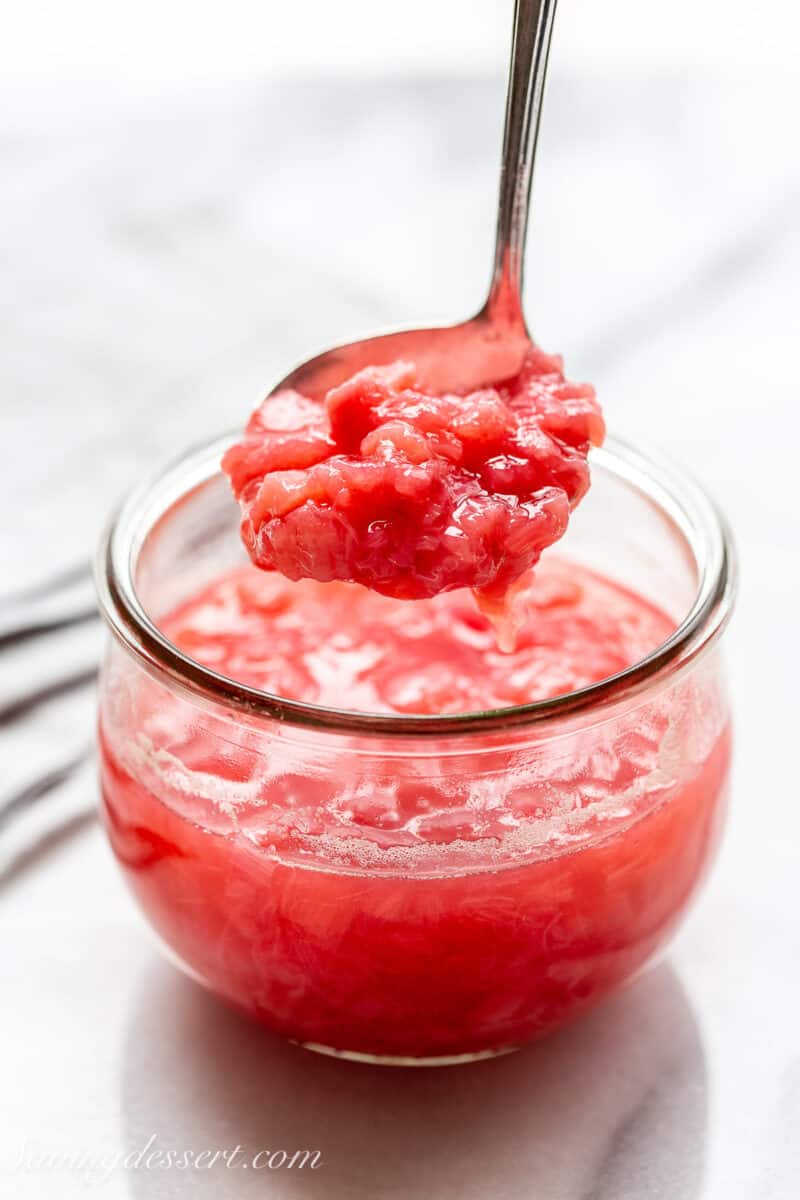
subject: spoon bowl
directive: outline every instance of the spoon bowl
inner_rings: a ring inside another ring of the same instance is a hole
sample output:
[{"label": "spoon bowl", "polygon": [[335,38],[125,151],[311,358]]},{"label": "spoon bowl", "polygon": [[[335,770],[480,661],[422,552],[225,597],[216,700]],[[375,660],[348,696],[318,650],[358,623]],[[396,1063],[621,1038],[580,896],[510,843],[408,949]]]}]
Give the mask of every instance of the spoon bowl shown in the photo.
[{"label": "spoon bowl", "polygon": [[293,389],[312,399],[321,400],[329,389],[337,386],[364,368],[405,360],[414,363],[421,383],[437,393],[468,393],[518,373],[532,342],[523,324],[496,321],[484,310],[472,319],[453,326],[425,328],[386,333],[335,347],[321,353],[298,366],[274,388],[272,392]]}]

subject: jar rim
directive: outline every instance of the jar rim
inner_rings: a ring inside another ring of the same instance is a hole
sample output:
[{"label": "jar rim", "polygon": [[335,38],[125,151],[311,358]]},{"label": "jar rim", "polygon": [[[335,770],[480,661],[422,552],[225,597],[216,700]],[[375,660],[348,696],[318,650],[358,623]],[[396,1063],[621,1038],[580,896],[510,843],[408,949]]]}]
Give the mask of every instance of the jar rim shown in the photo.
[{"label": "jar rim", "polygon": [[693,555],[698,576],[696,595],[685,616],[668,638],[643,658],[611,676],[566,693],[522,705],[457,714],[367,713],[292,700],[234,680],[192,659],[166,637],[147,612],[137,592],[134,578],[137,556],[149,532],[173,505],[220,474],[219,459],[235,438],[232,434],[196,446],[147,478],[129,494],[113,514],[100,541],[96,565],[96,582],[101,612],[113,635],[152,671],[193,694],[245,711],[249,715],[339,733],[388,736],[470,735],[548,723],[589,710],[595,713],[636,694],[670,671],[673,675],[693,660],[719,636],[731,616],[736,587],[736,558],[731,532],[718,507],[693,477],[661,456],[645,454],[619,438],[609,437],[602,448],[592,450],[590,460],[639,492],[680,529]]}]

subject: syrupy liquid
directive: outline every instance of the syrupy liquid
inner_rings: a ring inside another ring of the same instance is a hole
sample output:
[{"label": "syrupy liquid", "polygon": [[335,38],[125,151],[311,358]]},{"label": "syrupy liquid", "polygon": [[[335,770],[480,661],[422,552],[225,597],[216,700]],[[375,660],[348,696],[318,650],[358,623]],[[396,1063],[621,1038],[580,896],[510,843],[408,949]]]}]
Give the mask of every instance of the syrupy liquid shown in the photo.
[{"label": "syrupy liquid", "polygon": [[[633,973],[664,941],[688,903],[717,838],[729,755],[729,736],[713,673],[703,668],[592,724],[432,739],[347,735],[262,724],[231,713],[212,714],[111,656],[100,720],[104,809],[112,846],[153,926],[184,964],[212,989],[290,1038],[365,1055],[424,1058],[477,1053],[511,1046],[560,1025]],[[417,602],[392,600],[349,584],[296,583],[246,567],[215,582],[161,621],[164,631],[187,653],[223,674],[291,698],[366,712],[433,713],[472,712],[544,699],[613,674],[654,649],[673,628],[670,618],[647,601],[578,566],[551,558],[541,562],[530,592],[529,616],[513,654],[502,654],[468,594],[450,592]]]}]

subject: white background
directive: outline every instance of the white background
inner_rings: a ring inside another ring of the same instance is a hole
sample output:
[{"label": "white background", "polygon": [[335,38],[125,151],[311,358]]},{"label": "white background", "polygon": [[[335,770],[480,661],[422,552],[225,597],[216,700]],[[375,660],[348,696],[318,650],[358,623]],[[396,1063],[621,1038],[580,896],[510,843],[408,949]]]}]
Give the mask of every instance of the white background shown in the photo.
[{"label": "white background", "polygon": [[[512,1057],[455,1073],[391,1075],[313,1058],[254,1031],[178,976],[151,948],[91,815],[95,784],[90,763],[0,835],[0,1191],[19,1200],[89,1195],[82,1177],[19,1171],[21,1147],[113,1153],[139,1149],[154,1130],[167,1147],[321,1145],[327,1167],[307,1182],[278,1175],[252,1180],[116,1174],[98,1193],[113,1200],[328,1196],[357,1200],[585,1200],[796,1200],[800,1175],[797,697],[800,391],[800,182],[796,5],[712,0],[561,0],[534,197],[526,297],[533,327],[547,349],[564,350],[571,373],[596,381],[612,430],[674,456],[700,476],[731,518],[742,556],[742,588],[727,646],[735,700],[737,748],[730,827],[714,876],[663,967],[571,1032]],[[111,503],[142,474],[187,444],[237,423],[270,381],[321,344],[384,326],[460,318],[479,304],[489,265],[510,2],[497,0],[109,3],[7,3],[0,44],[0,597],[57,569],[86,562]],[[92,739],[93,695],[85,681],[0,723],[0,801],[74,759]],[[82,677],[98,655],[99,630],[88,623],[0,652],[0,711],[54,678]]]},{"label": "white background", "polygon": [[[142,0],[127,4],[90,0],[28,0],[9,7],[0,44],[0,71],[5,74],[71,78],[78,72],[108,79],[185,81],[275,76],[288,73],[340,75],[402,73],[417,69],[437,74],[499,66],[505,56],[511,0],[338,0],[335,4],[317,0]],[[800,18],[791,0],[775,0],[761,5],[739,0],[561,0],[553,62],[591,69],[713,67],[722,65],[746,75],[753,67],[778,64],[795,66]]]}]

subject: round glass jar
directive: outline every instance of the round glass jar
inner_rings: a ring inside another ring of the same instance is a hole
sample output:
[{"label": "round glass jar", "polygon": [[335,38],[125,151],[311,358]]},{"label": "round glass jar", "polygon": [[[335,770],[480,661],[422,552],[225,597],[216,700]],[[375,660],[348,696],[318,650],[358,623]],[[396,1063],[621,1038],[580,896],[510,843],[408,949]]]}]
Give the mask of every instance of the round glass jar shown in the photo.
[{"label": "round glass jar", "polygon": [[[649,656],[617,675],[569,694],[519,707],[453,716],[363,714],[282,699],[238,683],[188,658],[159,631],[159,619],[245,557],[238,534],[238,510],[217,467],[227,440],[192,453],[135,492],[115,517],[101,548],[98,575],[102,608],[111,633],[100,689],[99,731],[103,816],[111,846],[143,910],[173,960],[204,985],[278,1032],[314,1049],[385,1061],[442,1062],[502,1052],[569,1020],[636,973],[664,944],[686,910],[716,847],[724,810],[730,755],[729,711],[718,642],[730,612],[734,583],[730,537],[712,504],[691,480],[613,440],[593,455],[593,486],[558,551],[656,603],[675,620],[675,632]],[[413,809],[420,796],[454,815],[484,806],[518,815],[506,834],[386,843],[379,830],[347,820],[352,798],[389,797],[398,811]],[[320,829],[291,824],[295,807],[332,815]]]}]

